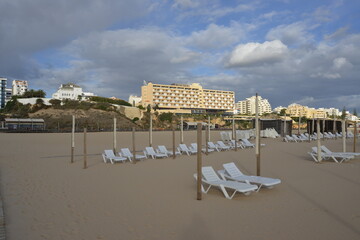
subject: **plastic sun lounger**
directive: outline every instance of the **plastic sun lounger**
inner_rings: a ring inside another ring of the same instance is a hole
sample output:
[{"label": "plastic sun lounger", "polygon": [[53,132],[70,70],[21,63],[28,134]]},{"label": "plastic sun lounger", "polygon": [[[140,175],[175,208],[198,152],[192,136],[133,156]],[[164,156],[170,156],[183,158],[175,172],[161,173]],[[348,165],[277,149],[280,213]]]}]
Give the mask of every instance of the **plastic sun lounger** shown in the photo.
[{"label": "plastic sun lounger", "polygon": [[250,147],[254,148],[255,146],[256,145],[248,141],[248,139],[241,139],[243,146],[247,148]]},{"label": "plastic sun lounger", "polygon": [[226,145],[225,144],[223,141],[217,141],[218,147],[224,150],[229,150],[232,148],[230,146]]},{"label": "plastic sun lounger", "polygon": [[213,149],[219,152],[220,151],[217,145],[216,145],[212,142],[208,142],[208,147],[211,149]]},{"label": "plastic sun lounger", "polygon": [[105,163],[107,163],[109,160],[113,165],[116,162],[124,162],[129,159],[124,157],[118,156],[116,156],[113,151],[114,150],[104,150],[104,153],[102,153],[102,156]]},{"label": "plastic sun lounger", "polygon": [[[134,157],[133,155],[128,148],[121,148],[121,152],[118,154],[120,154],[125,157],[129,159],[131,161],[132,161]],[[136,154],[135,157],[136,160],[142,160],[147,158],[146,155],[144,155]]]},{"label": "plastic sun lounger", "polygon": [[261,187],[272,188],[276,185],[281,183],[280,179],[271,178],[258,176],[254,176],[244,175],[237,167],[232,161],[231,163],[223,164],[224,170],[219,170],[218,172],[220,175],[224,180],[229,179],[231,180],[243,182],[250,183],[258,185],[258,191],[259,191]]},{"label": "plastic sun lounger", "polygon": [[326,147],[327,146],[322,145],[321,148],[322,151],[328,154],[342,155],[347,156],[355,156],[353,157],[357,156],[356,157],[360,156],[360,153],[348,152],[333,152]]},{"label": "plastic sun lounger", "polygon": [[[331,159],[337,163],[341,163],[346,160],[349,160],[354,158],[354,156],[339,154],[329,154],[321,151],[321,158],[322,160],[326,160]],[[315,155],[317,157],[318,152],[317,151],[317,147],[312,147],[312,155],[314,159]]]},{"label": "plastic sun lounger", "polygon": [[[166,150],[168,149],[163,145],[159,145],[158,148],[158,152],[165,154],[168,156],[172,156],[173,155],[173,151]],[[175,153],[175,155],[181,155],[181,152],[178,150],[176,150]]]},{"label": "plastic sun lounger", "polygon": [[[197,152],[198,150],[197,143],[191,143],[191,145],[190,149]],[[214,151],[215,150],[208,147],[208,153],[209,153]],[[205,153],[206,152],[206,148],[202,147],[201,151]]]},{"label": "plastic sun lounger", "polygon": [[231,147],[234,148],[235,148],[235,143],[236,145],[236,147],[239,148],[244,149],[245,148],[242,143],[236,142],[235,140],[231,140],[229,144],[231,144]]},{"label": "plastic sun lounger", "polygon": [[152,159],[159,158],[163,158],[167,157],[167,154],[163,153],[159,153],[155,152],[156,151],[152,148],[154,147],[146,147],[145,149],[145,153],[147,156],[151,156]]},{"label": "plastic sun lounger", "polygon": [[186,153],[189,157],[191,154],[196,154],[197,152],[198,151],[193,151],[193,150],[188,148],[185,144],[179,144],[179,148],[182,153]]},{"label": "plastic sun lounger", "polygon": [[[256,191],[259,188],[255,185],[254,185],[246,183],[236,182],[238,181],[224,180],[220,179],[212,167],[208,166],[206,167],[202,167],[202,183],[201,187],[203,192],[207,194],[211,187],[215,187],[219,188],[227,199],[232,199],[237,192],[242,193],[246,195],[248,195],[252,192]],[[228,192],[228,191],[225,189],[230,189],[234,191],[230,196]],[[209,186],[205,189],[204,187],[204,183]],[[197,174],[194,174],[195,179],[197,179]]]}]

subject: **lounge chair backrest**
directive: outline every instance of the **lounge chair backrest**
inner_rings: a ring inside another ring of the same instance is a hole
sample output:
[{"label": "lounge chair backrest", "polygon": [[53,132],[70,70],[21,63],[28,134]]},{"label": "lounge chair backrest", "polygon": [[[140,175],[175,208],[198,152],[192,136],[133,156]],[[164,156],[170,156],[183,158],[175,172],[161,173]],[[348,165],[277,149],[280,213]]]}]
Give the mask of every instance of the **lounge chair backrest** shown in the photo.
[{"label": "lounge chair backrest", "polygon": [[159,145],[158,148],[159,149],[161,153],[167,153],[168,151],[164,145]]},{"label": "lounge chair backrest", "polygon": [[208,166],[206,167],[202,167],[202,174],[205,179],[206,180],[210,182],[217,181],[221,180],[212,167]]},{"label": "lounge chair backrest", "polygon": [[245,175],[237,168],[237,167],[232,161],[231,163],[223,164],[223,166],[226,172],[232,177],[237,177]]},{"label": "lounge chair backrest", "polygon": [[188,149],[186,145],[184,144],[179,144],[180,149],[183,151],[188,151]]},{"label": "lounge chair backrest", "polygon": [[223,147],[227,147],[226,146],[223,141],[217,141],[218,145],[219,143],[219,146]]},{"label": "lounge chair backrest", "polygon": [[197,152],[197,143],[191,143],[191,145],[194,151],[195,149]]},{"label": "lounge chair backrest", "polygon": [[151,155],[156,155],[155,151],[154,151],[153,147],[146,147],[146,152]]},{"label": "lounge chair backrest", "polygon": [[322,151],[323,151],[328,154],[332,154],[332,153],[326,146],[322,145],[321,147]]},{"label": "lounge chair backrest", "polygon": [[127,148],[122,148],[121,151],[122,154],[127,157],[132,157],[133,156],[129,149]]},{"label": "lounge chair backrest", "polygon": [[316,153],[317,153],[317,147],[312,147],[313,152]]},{"label": "lounge chair backrest", "polygon": [[208,142],[208,146],[210,146],[212,148],[216,148],[216,145],[212,142]]},{"label": "lounge chair backrest", "polygon": [[106,156],[109,157],[115,157],[115,155],[113,151],[111,150],[104,150]]}]

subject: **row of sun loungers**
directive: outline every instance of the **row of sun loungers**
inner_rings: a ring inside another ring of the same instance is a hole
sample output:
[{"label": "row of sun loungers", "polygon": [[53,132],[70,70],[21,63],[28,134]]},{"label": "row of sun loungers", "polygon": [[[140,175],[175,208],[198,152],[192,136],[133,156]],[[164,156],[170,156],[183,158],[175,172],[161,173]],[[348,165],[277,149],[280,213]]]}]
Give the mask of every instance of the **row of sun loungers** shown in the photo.
[{"label": "row of sun loungers", "polygon": [[[251,176],[243,174],[237,167],[233,162],[229,163],[223,164],[224,169],[219,170],[217,175],[214,169],[210,166],[202,167],[202,184],[201,188],[203,193],[208,193],[211,188],[214,187],[219,188],[227,199],[232,199],[236,193],[242,193],[248,195],[253,192],[258,191],[263,187],[267,188],[271,188],[276,185],[281,183],[280,179],[256,176]],[[228,190],[232,190],[233,192],[230,196]],[[194,174],[194,177],[197,181],[197,174]]]},{"label": "row of sun loungers", "polygon": [[[132,152],[127,148],[121,148],[120,152],[116,156],[112,150],[105,150],[102,154],[103,160],[106,164],[109,162],[113,164],[117,162],[121,162],[137,160],[142,160],[148,158],[153,158],[151,159],[160,158],[164,158],[168,157],[173,156],[173,151],[169,150],[163,145],[159,145],[155,151],[153,147],[146,147],[142,154],[135,154],[135,158]],[[239,142],[235,142],[235,140],[231,140],[228,145],[221,141],[217,141],[216,143],[208,142],[208,153],[216,151],[218,152],[227,150],[234,149],[236,143],[236,147],[241,149],[248,148],[252,148],[256,146],[250,142],[246,139],[243,139]],[[198,152],[198,148],[197,143],[192,143],[189,147],[185,144],[180,144],[175,151],[175,155],[185,154],[189,156]],[[206,152],[206,148],[202,146],[201,151],[205,153]]]},{"label": "row of sun loungers", "polygon": [[[309,136],[309,134],[307,133],[303,133],[299,135],[285,135],[284,140],[286,142],[301,142],[308,141],[310,136],[310,140],[317,140],[317,134],[315,131],[315,133]],[[322,139],[332,139],[341,138],[343,134],[337,133],[334,134],[330,132],[323,132],[325,133],[320,133],[319,138]],[[348,134],[348,137],[353,135],[350,131]]]},{"label": "row of sun loungers", "polygon": [[[246,139],[255,138],[255,129],[250,129],[252,130],[236,130],[235,133],[236,131],[234,138],[232,135],[232,131],[224,131],[220,132],[220,136],[222,140],[222,141],[227,142],[231,141],[231,140],[236,138],[237,142],[238,141],[242,139]],[[276,138],[280,136],[274,128],[268,128],[264,130],[261,130],[260,133],[260,137],[271,138]]]},{"label": "row of sun loungers", "polygon": [[[360,157],[360,153],[346,152],[333,152],[326,147],[327,146],[322,145],[321,148],[321,155],[320,153],[321,160],[332,160],[336,162],[337,163],[341,163],[355,158],[356,157]],[[318,162],[318,151],[317,147],[312,147],[312,151],[308,153],[312,157],[315,162]]]}]

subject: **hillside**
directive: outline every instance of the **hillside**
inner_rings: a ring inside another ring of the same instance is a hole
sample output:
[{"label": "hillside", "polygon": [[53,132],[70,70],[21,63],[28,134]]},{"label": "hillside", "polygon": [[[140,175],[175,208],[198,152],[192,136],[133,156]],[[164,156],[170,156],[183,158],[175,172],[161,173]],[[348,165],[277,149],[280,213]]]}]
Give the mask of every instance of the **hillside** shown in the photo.
[{"label": "hillside", "polygon": [[86,110],[80,109],[60,109],[49,108],[45,109],[42,109],[34,113],[29,113],[29,118],[44,118],[46,125],[47,130],[55,130],[59,129],[62,131],[67,131],[71,129],[72,119],[72,115],[75,115],[76,119],[76,128],[81,129],[86,126],[89,131],[109,130],[113,129],[113,118],[116,117],[117,119],[117,129],[130,130],[133,126],[140,130],[140,127],[127,118],[125,116],[113,111],[105,111],[97,109],[90,109]]}]

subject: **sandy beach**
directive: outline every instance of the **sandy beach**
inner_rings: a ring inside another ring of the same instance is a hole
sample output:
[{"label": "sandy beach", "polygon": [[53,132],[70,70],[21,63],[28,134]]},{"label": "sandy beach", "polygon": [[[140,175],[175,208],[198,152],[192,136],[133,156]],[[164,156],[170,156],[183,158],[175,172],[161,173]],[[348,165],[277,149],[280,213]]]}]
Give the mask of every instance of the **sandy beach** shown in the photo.
[{"label": "sandy beach", "polygon": [[[263,189],[248,196],[238,194],[231,200],[227,200],[218,189],[210,190],[208,194],[203,194],[203,201],[196,200],[196,185],[193,175],[196,171],[196,157],[183,155],[177,158],[151,159],[136,163],[104,164],[101,155],[104,149],[112,149],[112,133],[87,133],[88,168],[83,170],[83,133],[76,133],[75,163],[70,164],[70,133],[40,134],[0,134],[0,144],[2,148],[0,155],[0,188],[5,210],[7,239],[12,240],[25,239],[31,240],[48,239],[54,240],[61,239],[73,240],[87,239],[204,239],[208,240],[219,239],[360,239],[360,157],[342,164],[329,161],[317,165],[307,153],[316,142],[306,143],[286,143],[278,139],[260,139],[266,146],[261,149],[261,175],[281,179],[282,183],[271,189]],[[203,166],[213,166],[215,170],[221,169],[223,163],[234,162],[246,174],[256,175],[255,149],[245,149],[240,151],[215,152],[203,157]],[[153,132],[153,147],[162,144],[172,148],[172,132]],[[132,147],[130,132],[121,132],[117,134],[118,147]],[[148,143],[148,132],[136,132],[137,150],[143,150]],[[324,145],[334,151],[342,151],[342,143],[339,139],[322,141]],[[196,131],[185,132],[185,143],[196,142]],[[212,131],[211,141],[220,140],[220,132]],[[347,151],[352,151],[353,139],[347,139]],[[177,131],[176,143],[178,146],[180,137]],[[356,151],[360,150],[358,142]]]}]

